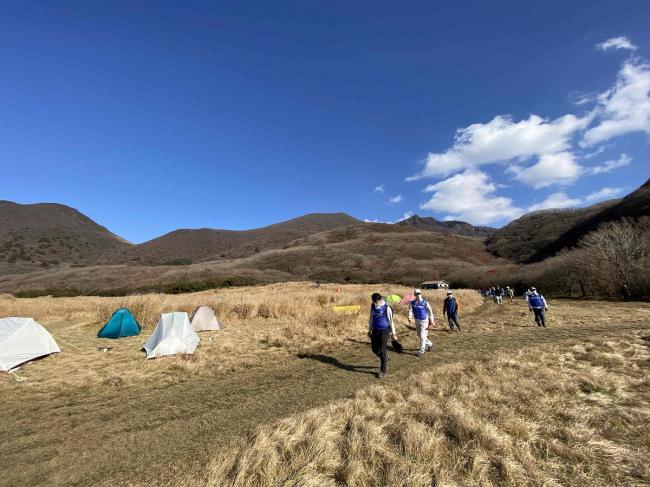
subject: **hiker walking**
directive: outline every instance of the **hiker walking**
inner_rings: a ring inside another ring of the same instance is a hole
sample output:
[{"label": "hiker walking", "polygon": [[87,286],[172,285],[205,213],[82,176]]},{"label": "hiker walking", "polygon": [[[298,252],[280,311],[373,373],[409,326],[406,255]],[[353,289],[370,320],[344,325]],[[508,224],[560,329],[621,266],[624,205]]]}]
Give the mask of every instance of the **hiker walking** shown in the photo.
[{"label": "hiker walking", "polygon": [[500,305],[503,301],[503,289],[501,286],[497,286],[494,290],[494,301],[495,303]]},{"label": "hiker walking", "polygon": [[623,301],[627,303],[631,301],[631,292],[629,286],[625,283],[622,287],[621,291],[623,299]]},{"label": "hiker walking", "polygon": [[415,299],[408,305],[408,319],[409,325],[413,319],[415,319],[416,329],[419,339],[419,349],[417,353],[417,357],[421,357],[425,352],[430,350],[432,346],[432,342],[427,337],[429,327],[435,324],[434,314],[428,302],[422,298],[420,289],[415,289],[414,292]]},{"label": "hiker walking", "polygon": [[460,307],[460,303],[458,299],[453,296],[453,292],[449,290],[445,299],[443,303],[443,316],[446,315],[448,320],[448,324],[450,331],[454,331],[454,326],[456,327],[457,331],[461,331],[459,323],[458,314]]},{"label": "hiker walking", "polygon": [[514,293],[513,289],[508,286],[506,286],[506,294],[508,301],[510,304],[514,304]]},{"label": "hiker walking", "polygon": [[383,299],[380,293],[374,293],[371,297],[372,302],[370,309],[368,335],[371,340],[372,352],[380,358],[380,371],[377,376],[380,380],[386,375],[389,358],[387,347],[389,336],[392,336],[394,340],[397,340],[393,320],[393,313],[392,309]]},{"label": "hiker walking", "polygon": [[549,309],[545,299],[542,295],[538,293],[535,287],[530,287],[530,294],[528,298],[528,302],[529,310],[533,312],[537,326],[546,327],[545,322],[545,311]]}]

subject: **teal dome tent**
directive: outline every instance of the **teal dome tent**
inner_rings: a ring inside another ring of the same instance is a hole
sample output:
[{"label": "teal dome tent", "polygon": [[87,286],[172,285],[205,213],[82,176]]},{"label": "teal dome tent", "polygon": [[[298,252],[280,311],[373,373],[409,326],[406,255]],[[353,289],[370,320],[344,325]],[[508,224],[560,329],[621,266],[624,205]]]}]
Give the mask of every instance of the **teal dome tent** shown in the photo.
[{"label": "teal dome tent", "polygon": [[110,338],[112,339],[139,335],[142,328],[130,311],[126,308],[122,307],[115,311],[110,319],[102,328],[98,333],[98,338]]}]

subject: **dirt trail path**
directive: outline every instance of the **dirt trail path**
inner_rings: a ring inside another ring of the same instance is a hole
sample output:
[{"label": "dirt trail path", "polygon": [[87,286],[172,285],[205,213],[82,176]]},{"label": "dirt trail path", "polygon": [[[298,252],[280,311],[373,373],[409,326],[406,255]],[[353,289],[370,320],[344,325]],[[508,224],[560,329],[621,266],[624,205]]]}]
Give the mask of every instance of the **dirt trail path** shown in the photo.
[{"label": "dirt trail path", "polygon": [[[377,383],[375,376],[378,360],[371,355],[367,343],[348,341],[346,346],[333,353],[297,354],[287,361],[207,379],[194,379],[160,388],[153,384],[118,392],[110,390],[90,396],[85,389],[66,391],[46,407],[38,411],[38,392],[26,390],[24,400],[20,404],[0,399],[2,418],[0,429],[0,485],[115,485],[163,482],[172,476],[175,470],[194,471],[205,465],[217,449],[256,426],[332,401],[353,396],[358,389]],[[410,375],[446,363],[488,358],[497,350],[519,350],[545,344],[624,336],[637,333],[650,334],[647,306],[643,307],[641,316],[628,322],[606,319],[619,314],[618,305],[594,304],[605,318],[571,323],[551,318],[548,329],[536,328],[522,306],[499,310],[488,304],[462,320],[465,330],[461,333],[436,332],[434,340],[434,351],[422,358],[414,357],[415,333],[401,326],[401,338],[406,347],[406,353],[393,355],[386,384],[407,380]],[[567,302],[556,312],[569,314],[574,304]]]}]

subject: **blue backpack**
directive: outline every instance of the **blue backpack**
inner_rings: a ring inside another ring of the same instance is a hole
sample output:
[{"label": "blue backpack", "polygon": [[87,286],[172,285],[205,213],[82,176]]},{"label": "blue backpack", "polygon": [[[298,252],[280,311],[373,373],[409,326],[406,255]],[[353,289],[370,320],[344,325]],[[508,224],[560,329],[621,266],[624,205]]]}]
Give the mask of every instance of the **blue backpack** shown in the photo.
[{"label": "blue backpack", "polygon": [[541,295],[537,294],[536,294],[529,296],[529,301],[530,307],[539,309],[543,307],[544,305],[543,299]]}]

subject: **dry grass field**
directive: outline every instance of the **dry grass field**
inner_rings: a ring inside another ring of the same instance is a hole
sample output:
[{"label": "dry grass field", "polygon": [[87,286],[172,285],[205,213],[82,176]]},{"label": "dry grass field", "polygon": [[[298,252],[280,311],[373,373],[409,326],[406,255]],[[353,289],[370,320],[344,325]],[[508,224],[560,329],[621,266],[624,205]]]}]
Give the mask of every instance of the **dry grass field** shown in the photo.
[{"label": "dry grass field", "polygon": [[[369,294],[374,291],[404,293],[410,290],[396,286],[324,285],[293,283],[181,295],[149,295],[120,298],[0,298],[0,315],[33,316],[54,334],[63,353],[27,364],[14,374],[1,374],[0,485],[497,485],[644,485],[650,481],[645,459],[650,455],[648,367],[650,363],[650,305],[571,301],[552,301],[548,329],[537,329],[523,304],[497,306],[483,302],[474,291],[461,291],[463,333],[449,333],[440,318],[434,334],[434,351],[421,359],[414,357],[416,338],[402,307],[397,307],[397,331],[407,350],[393,356],[387,380],[379,385],[374,377],[378,361],[370,352],[365,335]],[[190,311],[202,303],[213,306],[227,326],[222,331],[202,333],[196,354],[145,361],[141,348],[162,311]],[[114,309],[122,305],[130,307],[144,326],[142,336],[110,341],[96,339],[96,332]],[[362,304],[361,314],[337,314],[332,305]],[[427,296],[439,315],[443,292],[430,292]],[[107,342],[115,348],[108,353],[99,352],[96,346]]]},{"label": "dry grass field", "polygon": [[389,486],[472,485],[488,486],[511,485],[640,485],[650,483],[650,379],[647,374],[649,336],[598,340],[564,346],[543,346],[534,351],[500,353],[490,360],[441,366],[438,370],[418,374],[396,387],[374,386],[357,394],[355,398],[308,411],[263,427],[215,457],[203,474],[180,483],[186,486],[322,485],[385,485]]}]

